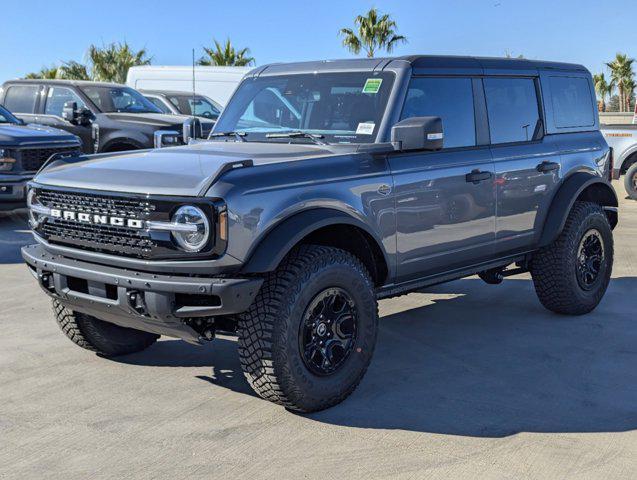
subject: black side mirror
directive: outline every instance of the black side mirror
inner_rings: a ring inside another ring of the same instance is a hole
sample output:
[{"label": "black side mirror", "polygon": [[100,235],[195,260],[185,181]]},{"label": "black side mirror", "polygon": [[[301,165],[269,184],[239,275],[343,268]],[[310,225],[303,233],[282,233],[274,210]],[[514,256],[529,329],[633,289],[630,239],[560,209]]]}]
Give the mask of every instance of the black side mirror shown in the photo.
[{"label": "black side mirror", "polygon": [[78,124],[85,126],[90,124],[93,117],[93,116],[91,112],[88,108],[84,107],[78,109],[77,114],[76,121],[77,119]]},{"label": "black side mirror", "polygon": [[443,127],[441,117],[415,117],[404,119],[393,126],[391,130],[391,141],[395,149],[402,151],[417,150],[439,150],[443,148]]},{"label": "black side mirror", "polygon": [[64,103],[62,114],[63,119],[71,123],[77,123],[78,112],[77,103],[73,101],[68,101]]}]

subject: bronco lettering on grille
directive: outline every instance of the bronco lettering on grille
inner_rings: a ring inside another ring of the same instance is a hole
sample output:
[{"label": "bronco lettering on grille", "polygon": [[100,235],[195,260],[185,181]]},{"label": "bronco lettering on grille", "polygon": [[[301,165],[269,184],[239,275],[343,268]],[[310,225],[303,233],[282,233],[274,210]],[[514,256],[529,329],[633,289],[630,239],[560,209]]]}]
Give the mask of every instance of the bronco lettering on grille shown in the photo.
[{"label": "bronco lettering on grille", "polygon": [[50,213],[51,217],[60,219],[100,225],[108,225],[138,229],[142,229],[144,226],[142,220],[94,214],[56,209],[51,209]]}]

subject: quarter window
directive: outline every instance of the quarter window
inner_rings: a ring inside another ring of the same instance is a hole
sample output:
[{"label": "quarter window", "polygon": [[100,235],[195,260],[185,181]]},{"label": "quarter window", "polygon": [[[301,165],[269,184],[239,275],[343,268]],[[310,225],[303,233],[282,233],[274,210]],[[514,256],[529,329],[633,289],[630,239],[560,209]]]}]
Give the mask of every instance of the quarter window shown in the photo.
[{"label": "quarter window", "polygon": [[40,88],[38,85],[14,85],[8,87],[4,101],[4,106],[13,113],[22,113],[31,114],[35,113],[35,108],[37,96]]},{"label": "quarter window", "polygon": [[76,102],[78,108],[85,108],[85,104],[78,95],[69,88],[61,87],[50,87],[48,93],[44,113],[47,115],[53,115],[62,117],[63,110],[65,102]]},{"label": "quarter window", "polygon": [[534,80],[529,78],[485,78],[484,84],[490,130],[491,144],[531,141],[539,136],[541,127],[537,95]]},{"label": "quarter window", "polygon": [[551,92],[555,126],[559,128],[586,127],[594,126],[595,122],[592,97],[589,83],[586,79],[579,77],[568,77],[554,76],[550,78],[550,88]]},{"label": "quarter window", "polygon": [[442,120],[444,135],[443,144],[445,148],[475,146],[476,142],[474,106],[473,99],[472,82],[470,78],[412,78],[402,112],[401,119],[425,116],[439,116]]}]

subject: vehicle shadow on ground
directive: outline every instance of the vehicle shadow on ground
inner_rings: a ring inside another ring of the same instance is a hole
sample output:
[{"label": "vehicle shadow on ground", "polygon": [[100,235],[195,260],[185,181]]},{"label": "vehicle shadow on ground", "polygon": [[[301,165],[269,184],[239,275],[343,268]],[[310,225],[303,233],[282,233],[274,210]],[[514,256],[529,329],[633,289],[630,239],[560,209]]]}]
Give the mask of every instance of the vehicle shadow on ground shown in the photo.
[{"label": "vehicle shadow on ground", "polygon": [[[637,278],[615,278],[602,304],[593,313],[578,317],[559,316],[544,310],[537,300],[530,279],[509,279],[499,286],[489,286],[474,278],[461,280],[426,290],[436,294],[432,303],[382,317],[379,339],[372,364],[360,386],[345,402],[328,410],[307,416],[314,421],[361,428],[390,429],[480,437],[500,437],[522,432],[600,432],[637,429],[637,325],[632,314]],[[234,339],[216,339],[210,348],[198,348],[179,341],[162,341],[141,354],[124,357],[119,361],[154,366],[213,366],[210,377],[199,377],[214,384],[247,394],[252,394],[241,372]]]},{"label": "vehicle shadow on ground", "polygon": [[29,228],[26,210],[17,210],[10,212],[0,212],[0,264],[5,264],[20,263],[23,261],[20,253],[21,246],[34,242]]}]

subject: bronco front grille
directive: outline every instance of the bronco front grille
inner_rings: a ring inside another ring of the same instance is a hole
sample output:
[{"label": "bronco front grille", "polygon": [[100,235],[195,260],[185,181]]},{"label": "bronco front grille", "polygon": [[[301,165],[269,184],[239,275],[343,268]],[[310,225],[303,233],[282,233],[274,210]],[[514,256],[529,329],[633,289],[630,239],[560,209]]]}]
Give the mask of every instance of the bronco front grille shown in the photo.
[{"label": "bronco front grille", "polygon": [[38,171],[46,161],[54,154],[60,153],[70,156],[76,156],[81,154],[79,147],[54,147],[50,148],[22,148],[17,150],[21,163],[23,171]]},{"label": "bronco front grille", "polygon": [[[88,224],[59,218],[48,218],[37,231],[51,243],[68,245],[99,252],[109,253],[140,258],[149,258],[157,244],[146,230],[130,228],[125,226],[101,225]],[[156,208],[146,199],[60,191],[44,189],[38,189],[37,194],[40,201],[45,207],[80,213],[95,214],[128,219],[147,220]]]}]

